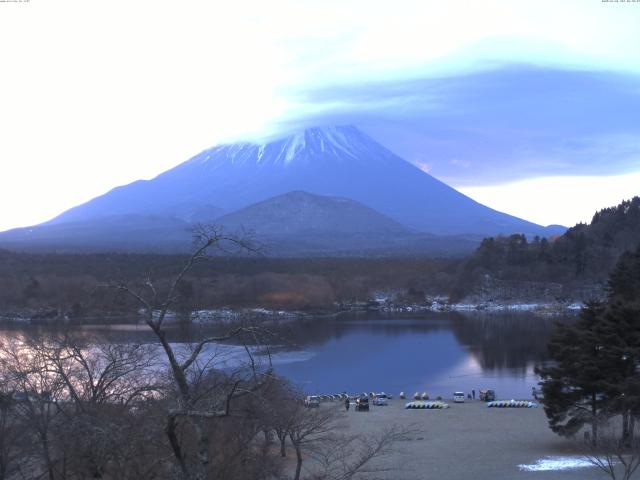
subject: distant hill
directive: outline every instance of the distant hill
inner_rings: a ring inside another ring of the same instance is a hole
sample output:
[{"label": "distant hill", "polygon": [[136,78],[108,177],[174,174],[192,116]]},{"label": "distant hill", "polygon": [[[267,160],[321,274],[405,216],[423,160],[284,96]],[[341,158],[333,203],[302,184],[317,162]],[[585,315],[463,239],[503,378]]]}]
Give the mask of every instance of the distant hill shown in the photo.
[{"label": "distant hill", "polygon": [[[364,205],[350,199],[322,196],[296,191],[268,199],[215,219],[210,222],[223,228],[226,233],[252,237],[265,254],[280,256],[377,256],[402,255],[461,256],[470,253],[478,244],[479,238],[460,236],[436,236],[414,231]],[[90,220],[48,224],[0,233],[0,246],[27,251],[84,252],[114,251],[165,253],[187,252],[191,247],[193,223],[180,218],[130,214],[105,217]],[[187,218],[196,218],[193,213]],[[205,210],[214,213],[215,209]]]},{"label": "distant hill", "polygon": [[344,198],[315,195],[301,191],[295,191],[259,202],[218,218],[215,222],[233,230],[243,227],[254,230],[258,236],[277,236],[298,235],[311,236],[324,233],[335,234],[370,234],[405,235],[413,233],[401,224],[355,201]]},{"label": "distant hill", "polygon": [[215,222],[233,230],[241,227],[250,228],[260,235],[280,236],[289,235],[315,235],[319,233],[352,234],[370,234],[374,233],[406,235],[412,232],[397,222],[353,200],[346,198],[322,196],[300,191],[286,193],[254,204],[218,218]]},{"label": "distant hill", "polygon": [[10,249],[28,251],[44,251],[61,253],[115,251],[167,253],[186,250],[192,241],[191,223],[177,218],[129,214],[103,217],[95,219],[57,224],[48,224],[32,227],[15,229],[0,233],[0,247]]},{"label": "distant hill", "polygon": [[459,255],[471,252],[479,239],[459,237],[442,237],[421,233],[410,229],[370,208],[350,199],[316,195],[301,191],[294,191],[262,201],[216,219],[216,223],[224,227],[226,231],[250,230],[257,240],[263,244],[267,253],[282,255],[319,255],[338,254],[387,255],[402,252],[406,254]]}]

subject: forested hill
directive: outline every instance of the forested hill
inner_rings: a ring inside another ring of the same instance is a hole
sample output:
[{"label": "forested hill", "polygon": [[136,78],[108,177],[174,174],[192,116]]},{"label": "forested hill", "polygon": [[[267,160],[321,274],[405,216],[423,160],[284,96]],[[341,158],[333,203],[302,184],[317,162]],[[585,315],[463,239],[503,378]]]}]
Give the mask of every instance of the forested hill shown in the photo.
[{"label": "forested hill", "polygon": [[523,235],[516,235],[485,238],[470,258],[465,262],[457,296],[468,295],[483,279],[492,278],[500,281],[521,282],[550,282],[568,285],[604,284],[608,274],[622,253],[631,250],[635,250],[640,243],[640,197],[635,197],[614,207],[606,208],[595,213],[590,224],[581,223],[569,229],[561,236],[547,240],[539,237],[529,240]]}]

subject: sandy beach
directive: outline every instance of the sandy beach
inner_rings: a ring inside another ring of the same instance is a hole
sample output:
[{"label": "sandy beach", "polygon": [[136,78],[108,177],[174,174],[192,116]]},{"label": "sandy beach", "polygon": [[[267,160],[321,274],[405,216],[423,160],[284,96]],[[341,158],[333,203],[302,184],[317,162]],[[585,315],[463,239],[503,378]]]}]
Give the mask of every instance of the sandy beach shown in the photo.
[{"label": "sandy beach", "polygon": [[374,434],[394,425],[414,428],[416,432],[394,446],[394,453],[384,459],[385,463],[394,470],[375,477],[401,480],[458,479],[490,479],[494,480],[529,479],[573,479],[588,480],[606,478],[596,468],[590,467],[566,470],[526,471],[518,465],[535,465],[539,460],[547,458],[562,463],[565,459],[580,460],[580,442],[564,439],[554,434],[548,427],[543,408],[487,408],[485,402],[469,401],[459,405],[449,401],[450,408],[442,410],[405,410],[405,400],[393,399],[388,406],[372,407],[370,412],[356,412],[352,407],[345,417],[346,428],[352,433]]}]

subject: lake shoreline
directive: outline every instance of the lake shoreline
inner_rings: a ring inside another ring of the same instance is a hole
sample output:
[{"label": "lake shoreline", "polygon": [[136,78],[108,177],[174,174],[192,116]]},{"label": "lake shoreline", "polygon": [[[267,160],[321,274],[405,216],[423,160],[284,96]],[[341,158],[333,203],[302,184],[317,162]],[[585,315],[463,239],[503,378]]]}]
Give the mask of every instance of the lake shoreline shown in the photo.
[{"label": "lake shoreline", "polygon": [[[394,316],[398,315],[430,313],[465,312],[526,312],[542,316],[555,316],[578,313],[584,304],[577,302],[534,302],[528,301],[465,303],[450,303],[441,299],[422,303],[398,303],[373,301],[346,303],[341,303],[333,310],[293,310],[271,309],[259,307],[251,308],[232,308],[228,307],[196,310],[188,313],[167,312],[167,319],[173,322],[177,319],[198,324],[223,325],[247,321],[257,321],[261,323],[309,320],[334,319],[350,315],[375,314]],[[26,309],[9,312],[0,312],[0,324],[27,324],[42,325],[108,323],[140,318],[141,313],[133,314],[107,312],[88,316],[73,316],[53,309],[33,310]]]}]

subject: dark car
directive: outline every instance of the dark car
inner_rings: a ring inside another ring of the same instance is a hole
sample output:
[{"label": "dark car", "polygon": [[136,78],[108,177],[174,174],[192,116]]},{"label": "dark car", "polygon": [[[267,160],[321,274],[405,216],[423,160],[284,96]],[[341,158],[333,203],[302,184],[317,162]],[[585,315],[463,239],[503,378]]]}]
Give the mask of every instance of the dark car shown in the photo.
[{"label": "dark car", "polygon": [[358,411],[369,411],[369,401],[368,397],[364,396],[363,396],[356,398],[356,403],[355,410]]},{"label": "dark car", "polygon": [[483,401],[489,402],[490,401],[495,401],[496,399],[495,391],[493,390],[487,389],[489,390],[480,390],[480,400]]}]

